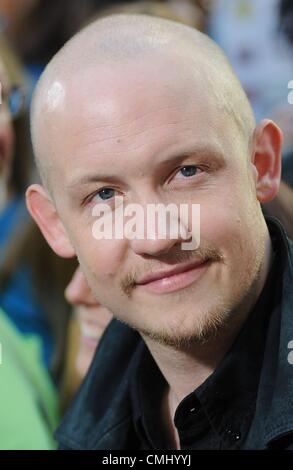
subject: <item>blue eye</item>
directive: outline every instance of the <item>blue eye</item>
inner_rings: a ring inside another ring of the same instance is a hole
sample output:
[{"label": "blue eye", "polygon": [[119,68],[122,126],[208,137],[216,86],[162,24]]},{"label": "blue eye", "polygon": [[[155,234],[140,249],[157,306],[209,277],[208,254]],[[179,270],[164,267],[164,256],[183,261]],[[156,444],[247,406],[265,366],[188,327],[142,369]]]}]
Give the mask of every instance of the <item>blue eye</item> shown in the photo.
[{"label": "blue eye", "polygon": [[198,169],[195,165],[189,165],[184,167],[179,170],[184,177],[189,177],[193,176],[197,173]]},{"label": "blue eye", "polygon": [[103,201],[104,200],[110,199],[115,196],[115,190],[111,188],[104,188],[102,189],[95,194],[100,197]]}]

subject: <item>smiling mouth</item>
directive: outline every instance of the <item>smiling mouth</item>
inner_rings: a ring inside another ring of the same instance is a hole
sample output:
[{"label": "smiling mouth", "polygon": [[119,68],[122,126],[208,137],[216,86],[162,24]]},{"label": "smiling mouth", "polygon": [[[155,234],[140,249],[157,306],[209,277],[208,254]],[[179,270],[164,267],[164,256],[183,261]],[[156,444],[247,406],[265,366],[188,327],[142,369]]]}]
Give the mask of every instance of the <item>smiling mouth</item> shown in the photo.
[{"label": "smiling mouth", "polygon": [[207,267],[211,264],[211,260],[204,260],[202,261],[196,261],[191,263],[180,265],[171,270],[163,272],[159,272],[145,277],[136,283],[136,287],[140,288],[152,293],[159,294],[174,292],[185,288],[197,281],[202,275],[206,271]]}]

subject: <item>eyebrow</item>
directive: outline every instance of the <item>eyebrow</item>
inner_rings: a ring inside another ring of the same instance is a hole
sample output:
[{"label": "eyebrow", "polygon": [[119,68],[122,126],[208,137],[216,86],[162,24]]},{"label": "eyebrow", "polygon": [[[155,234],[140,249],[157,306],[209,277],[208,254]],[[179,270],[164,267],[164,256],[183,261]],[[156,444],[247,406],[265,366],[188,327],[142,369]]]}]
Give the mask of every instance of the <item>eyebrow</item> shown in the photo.
[{"label": "eyebrow", "polygon": [[71,189],[76,187],[77,186],[82,186],[89,185],[95,183],[97,183],[103,181],[107,181],[110,183],[116,183],[120,181],[119,178],[113,175],[93,174],[87,174],[80,177],[78,177],[68,184],[68,188]]},{"label": "eyebrow", "polygon": [[202,145],[198,145],[194,147],[187,149],[182,149],[182,151],[178,150],[176,152],[173,156],[167,158],[158,163],[161,165],[167,165],[173,163],[177,161],[179,162],[187,158],[191,157],[206,158],[210,163],[212,159],[219,165],[220,163],[223,164],[225,163],[225,159],[222,153],[219,148],[214,145],[210,144],[206,144]]},{"label": "eyebrow", "polygon": [[[163,160],[158,162],[158,165],[162,165],[162,166],[178,163],[186,158],[194,156],[199,157],[205,157],[209,163],[214,162],[214,166],[218,167],[225,164],[225,160],[224,156],[217,147],[210,144],[205,144],[205,145],[193,147],[180,151],[180,150]],[[88,185],[99,182],[106,181],[110,183],[116,183],[120,182],[119,176],[112,175],[108,174],[103,174],[87,174],[75,178],[70,182],[68,184],[68,188],[71,189],[75,188],[77,186]]]}]

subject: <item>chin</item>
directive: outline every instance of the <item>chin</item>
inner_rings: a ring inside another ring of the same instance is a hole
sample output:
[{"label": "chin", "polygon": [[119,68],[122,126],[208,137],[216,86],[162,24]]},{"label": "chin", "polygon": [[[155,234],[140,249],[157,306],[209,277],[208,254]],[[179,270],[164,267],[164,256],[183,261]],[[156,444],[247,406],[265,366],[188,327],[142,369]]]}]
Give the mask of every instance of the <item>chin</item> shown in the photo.
[{"label": "chin", "polygon": [[159,329],[149,328],[143,328],[139,330],[140,334],[147,340],[148,339],[159,344],[177,349],[187,349],[196,344],[204,344],[217,337],[221,331],[228,322],[232,314],[230,310],[218,307],[218,308],[205,313],[197,314],[193,317],[185,315],[178,317],[170,324],[170,321]]}]

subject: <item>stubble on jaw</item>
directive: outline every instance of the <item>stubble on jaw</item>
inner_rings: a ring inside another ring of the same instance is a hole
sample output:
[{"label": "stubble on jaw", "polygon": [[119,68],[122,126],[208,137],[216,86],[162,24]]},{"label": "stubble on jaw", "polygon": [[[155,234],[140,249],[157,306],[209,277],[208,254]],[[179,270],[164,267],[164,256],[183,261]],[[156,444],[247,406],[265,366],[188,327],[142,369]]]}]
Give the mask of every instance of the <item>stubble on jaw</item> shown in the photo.
[{"label": "stubble on jaw", "polygon": [[[237,325],[241,325],[253,307],[253,302],[258,288],[261,270],[261,267],[255,276],[251,285],[247,288],[242,297],[233,305],[225,305],[221,299],[218,299],[218,303],[215,308],[205,312],[199,312],[194,307],[194,327],[191,332],[180,332],[180,322],[173,327],[168,326],[168,331],[155,331],[148,329],[140,329],[139,332],[143,337],[164,346],[179,350],[190,350],[194,346],[203,346],[217,339],[220,335],[229,334],[229,331],[237,329]],[[185,295],[192,296],[192,285],[190,290],[186,290]]]},{"label": "stubble on jaw", "polygon": [[[259,289],[264,257],[264,249],[259,248],[254,260],[250,266],[250,277],[246,276],[242,278],[241,294],[238,298],[232,297],[228,303],[222,298],[214,299],[215,306],[208,310],[200,312],[196,310],[196,301],[195,303],[193,319],[194,321],[192,328],[188,322],[188,328],[184,329],[184,318],[176,318],[172,325],[171,320],[164,330],[158,331],[148,328],[137,328],[132,324],[127,324],[132,328],[137,330],[146,341],[150,340],[152,342],[179,350],[188,350],[197,345],[204,345],[215,340],[221,335],[225,334],[229,335],[229,331],[233,331],[239,329],[253,307],[259,294]],[[217,250],[212,248],[199,249],[193,252],[183,252],[179,253],[180,262],[196,259],[210,259],[212,263],[220,263],[225,264],[225,259],[221,253]],[[121,288],[124,294],[131,300],[133,291],[136,287],[136,272],[131,272],[121,282]],[[187,289],[173,293],[174,302],[179,304],[184,302],[186,298],[196,294],[197,284],[189,286]]]}]

